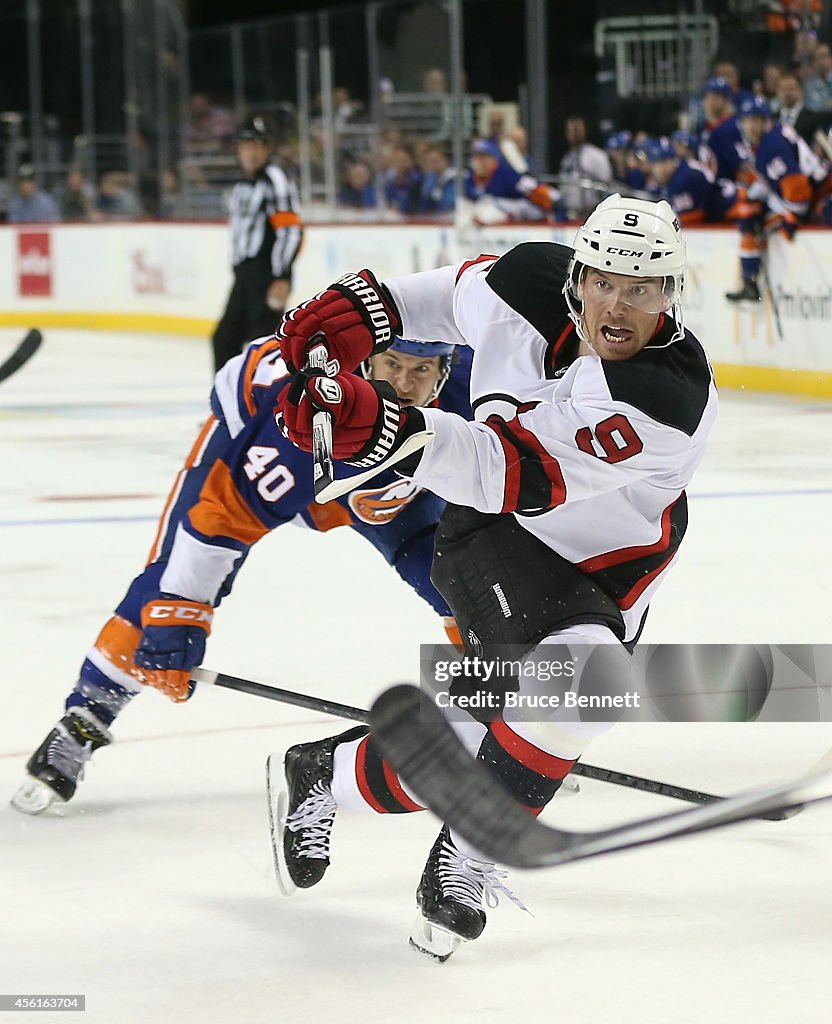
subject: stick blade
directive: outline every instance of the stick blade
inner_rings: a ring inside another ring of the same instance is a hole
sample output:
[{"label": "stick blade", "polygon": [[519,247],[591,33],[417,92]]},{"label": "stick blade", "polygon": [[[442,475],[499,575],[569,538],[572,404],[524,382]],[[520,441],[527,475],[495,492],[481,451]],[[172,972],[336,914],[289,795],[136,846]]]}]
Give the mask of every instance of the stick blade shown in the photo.
[{"label": "stick blade", "polygon": [[513,800],[480,763],[470,757],[433,701],[413,685],[401,684],[389,689],[378,698],[369,712],[372,732],[388,759],[420,800],[441,819],[453,827],[472,845],[493,860],[512,866],[527,868],[529,856],[537,856],[535,832],[542,827]]},{"label": "stick blade", "polygon": [[536,820],[516,802],[483,765],[470,757],[432,700],[412,685],[398,685],[380,696],[369,713],[373,732],[389,761],[422,802],[488,859],[519,868],[542,868],[707,831],[774,812],[795,811],[816,802],[832,799],[832,773],[812,776],[774,786],[749,791],[687,810],[643,819],[601,831],[573,832],[551,828]]},{"label": "stick blade", "polygon": [[37,329],[31,329],[8,358],[0,366],[0,381],[4,380],[9,377],[19,369],[37,352],[43,341],[42,333]]}]

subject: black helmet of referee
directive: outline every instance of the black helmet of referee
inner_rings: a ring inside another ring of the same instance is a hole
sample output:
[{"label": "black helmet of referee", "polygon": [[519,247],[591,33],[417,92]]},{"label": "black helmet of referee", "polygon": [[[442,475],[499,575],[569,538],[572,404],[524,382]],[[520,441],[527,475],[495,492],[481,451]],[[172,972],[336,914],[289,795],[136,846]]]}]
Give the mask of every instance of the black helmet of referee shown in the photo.
[{"label": "black helmet of referee", "polygon": [[257,141],[265,143],[269,143],[269,133],[264,120],[260,117],[255,117],[243,122],[237,132],[237,141]]}]

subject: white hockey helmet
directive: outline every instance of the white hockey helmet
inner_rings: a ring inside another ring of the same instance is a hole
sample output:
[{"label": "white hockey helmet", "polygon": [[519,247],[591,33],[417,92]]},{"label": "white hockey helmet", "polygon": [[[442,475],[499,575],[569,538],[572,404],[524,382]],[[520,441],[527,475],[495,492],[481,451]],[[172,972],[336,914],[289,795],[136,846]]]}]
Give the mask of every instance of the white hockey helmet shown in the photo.
[{"label": "white hockey helmet", "polygon": [[686,248],[677,216],[668,202],[626,198],[616,193],[601,202],[577,231],[573,242],[574,254],[569,264],[563,291],[570,317],[575,324],[580,338],[588,342],[583,322],[582,282],[586,268],[633,277],[664,278],[662,309],[648,310],[655,313],[669,312],[677,326],[670,342],[679,340],[684,334],[681,303],[686,257]]}]

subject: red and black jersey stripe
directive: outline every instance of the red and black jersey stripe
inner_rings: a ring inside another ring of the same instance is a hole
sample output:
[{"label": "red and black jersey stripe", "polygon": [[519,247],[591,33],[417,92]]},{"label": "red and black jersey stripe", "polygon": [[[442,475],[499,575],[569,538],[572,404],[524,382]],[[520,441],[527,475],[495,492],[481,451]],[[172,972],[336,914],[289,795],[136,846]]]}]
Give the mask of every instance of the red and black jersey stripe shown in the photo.
[{"label": "red and black jersey stripe", "polygon": [[492,254],[482,254],[475,259],[464,261],[457,273],[455,281],[458,282],[462,276],[467,270],[476,265],[482,263],[495,261],[498,257]]},{"label": "red and black jersey stripe", "polygon": [[516,800],[522,804],[534,814],[539,814],[554,795],[574,765],[574,760],[560,758],[539,748],[515,732],[501,717],[492,722],[480,748],[478,759],[484,762]]},{"label": "red and black jersey stripe", "polygon": [[521,424],[517,417],[507,422],[497,415],[487,418],[486,423],[496,434],[504,451],[506,468],[502,513],[517,511],[531,513],[547,510],[561,505],[566,499],[566,486],[560,466],[556,458],[548,452],[535,435]]},{"label": "red and black jersey stripe", "polygon": [[423,810],[422,806],[414,802],[405,791],[394,769],[384,758],[372,736],[368,735],[357,747],[355,768],[357,785],[366,802],[378,813],[406,813]]},{"label": "red and black jersey stripe", "polygon": [[634,546],[609,551],[577,563],[577,567],[596,581],[601,588],[614,599],[623,611],[633,606],[644,591],[672,560],[686,531],[688,520],[686,495],[683,491],[677,499],[663,511],[661,522],[661,535],[658,541],[650,545]]}]

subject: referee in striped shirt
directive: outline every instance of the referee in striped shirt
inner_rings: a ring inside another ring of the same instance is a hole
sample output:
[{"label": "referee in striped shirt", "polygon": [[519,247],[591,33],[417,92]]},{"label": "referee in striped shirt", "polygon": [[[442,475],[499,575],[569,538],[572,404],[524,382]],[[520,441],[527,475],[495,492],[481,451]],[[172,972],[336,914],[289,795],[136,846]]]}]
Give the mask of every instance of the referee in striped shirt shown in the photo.
[{"label": "referee in striped shirt", "polygon": [[235,184],[230,197],[230,217],[234,281],[225,310],[212,338],[216,371],[253,339],[273,333],[284,311],[290,290],[292,265],[301,245],[302,223],[298,211],[297,190],[280,168],[270,163],[270,140],[264,121],[258,117],[243,125],[237,136],[237,155],[243,171],[243,178]]}]

